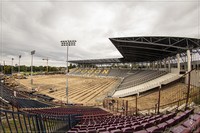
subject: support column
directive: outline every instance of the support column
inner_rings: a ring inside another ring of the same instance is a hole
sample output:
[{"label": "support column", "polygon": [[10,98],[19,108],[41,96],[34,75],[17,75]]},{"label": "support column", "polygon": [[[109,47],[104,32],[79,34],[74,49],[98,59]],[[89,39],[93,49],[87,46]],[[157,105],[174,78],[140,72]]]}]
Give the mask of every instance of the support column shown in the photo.
[{"label": "support column", "polygon": [[136,106],[135,105],[136,110],[135,109],[136,113],[135,111],[136,117],[138,112],[137,111],[138,111],[137,106],[137,101],[138,95],[136,95],[136,104],[135,102]]},{"label": "support column", "polygon": [[177,56],[177,64],[178,74],[180,74],[180,54],[175,55]]},{"label": "support column", "polygon": [[190,70],[191,72],[191,57],[190,50],[187,50],[187,60],[188,58],[187,62],[187,66],[189,67],[187,67],[189,72]]},{"label": "support column", "polygon": [[168,57],[168,72],[171,72],[171,66],[170,61],[170,57]]},{"label": "support column", "polygon": [[154,71],[155,66],[155,62],[153,60],[153,67],[152,67]]},{"label": "support column", "polygon": [[164,60],[164,66],[165,70],[167,70],[166,63],[166,57]]},{"label": "support column", "polygon": [[157,70],[159,70],[159,61],[157,61]]},{"label": "support column", "polygon": [[160,103],[161,91],[161,85],[160,83],[159,89],[158,102],[158,110],[157,112],[159,115],[160,111]]},{"label": "support column", "polygon": [[159,63],[159,68],[162,68],[162,60],[160,60]]}]

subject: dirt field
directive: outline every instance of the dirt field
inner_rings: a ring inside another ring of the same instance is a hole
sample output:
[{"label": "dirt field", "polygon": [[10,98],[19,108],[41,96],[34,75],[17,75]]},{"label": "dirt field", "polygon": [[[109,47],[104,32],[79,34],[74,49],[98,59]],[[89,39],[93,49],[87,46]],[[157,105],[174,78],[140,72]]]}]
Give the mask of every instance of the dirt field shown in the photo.
[{"label": "dirt field", "polygon": [[[69,79],[69,102],[74,103],[79,103],[87,105],[93,105],[97,103],[97,99],[99,99],[104,95],[106,95],[108,91],[112,89],[118,83],[118,79],[109,78],[105,78],[85,77],[76,77],[70,76]],[[34,76],[33,79],[33,87],[38,89],[38,93],[45,94],[58,100],[66,101],[66,76],[64,75],[57,75],[43,76],[39,75],[41,76]],[[18,82],[26,87],[31,90],[30,77],[27,79],[19,79]],[[53,92],[49,93],[51,87],[55,91]]]},{"label": "dirt field", "polygon": [[[169,104],[173,102],[177,101],[180,99],[186,98],[187,89],[187,85],[183,83],[176,83],[165,87],[161,89],[161,92],[160,97],[161,95],[160,103],[161,107],[163,105]],[[138,97],[138,108],[139,110],[143,110],[151,108],[154,108],[158,101],[158,95],[159,97],[158,89],[155,89],[149,92],[146,92],[142,94]],[[136,101],[135,100],[135,96],[129,96],[129,97],[118,99],[120,102],[118,103],[122,104],[122,100],[128,100],[129,107],[134,110]],[[199,91],[199,88],[191,86],[190,93],[191,96]],[[185,101],[182,102],[183,104]],[[122,105],[118,106],[121,107]],[[180,103],[181,105],[181,101]],[[176,104],[177,106],[177,103]]]}]

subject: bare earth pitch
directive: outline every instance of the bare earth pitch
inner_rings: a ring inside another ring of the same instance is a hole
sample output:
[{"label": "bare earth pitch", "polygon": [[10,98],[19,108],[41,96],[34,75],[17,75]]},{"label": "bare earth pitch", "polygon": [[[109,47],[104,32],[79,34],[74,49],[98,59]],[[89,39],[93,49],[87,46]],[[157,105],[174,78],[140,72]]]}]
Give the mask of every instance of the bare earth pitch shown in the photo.
[{"label": "bare earth pitch", "polygon": [[[82,104],[93,105],[97,103],[97,99],[98,99],[104,95],[107,95],[108,91],[114,88],[118,82],[118,79],[112,78],[105,78],[87,77],[69,76],[69,102],[74,103],[78,103]],[[33,76],[33,83],[34,83],[33,87],[38,89],[37,93],[44,94],[45,94],[58,100],[66,101],[66,76],[64,75],[53,75],[43,76],[39,75],[41,76]],[[21,83],[21,84],[25,86],[29,89],[31,89],[30,78],[30,77],[27,79],[21,79],[17,81]],[[53,92],[49,93],[51,87],[53,91],[55,92]]]}]

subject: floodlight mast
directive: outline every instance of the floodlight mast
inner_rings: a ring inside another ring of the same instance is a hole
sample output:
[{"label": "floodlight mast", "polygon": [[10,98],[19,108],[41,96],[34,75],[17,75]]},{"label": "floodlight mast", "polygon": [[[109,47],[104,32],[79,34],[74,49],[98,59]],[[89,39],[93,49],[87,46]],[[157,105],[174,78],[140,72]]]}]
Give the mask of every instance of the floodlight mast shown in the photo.
[{"label": "floodlight mast", "polygon": [[31,52],[31,87],[33,84],[32,74],[33,72],[33,55],[35,54],[35,50],[34,50],[32,51]]},{"label": "floodlight mast", "polygon": [[3,62],[3,74],[5,75],[6,74],[5,71],[5,59]]},{"label": "floodlight mast", "polygon": [[13,77],[13,62],[14,58],[12,58],[12,67],[11,72],[12,70],[11,74]]},{"label": "floodlight mast", "polygon": [[18,70],[19,75],[20,73],[20,63],[21,55],[19,55],[19,61]]},{"label": "floodlight mast", "polygon": [[43,58],[42,60],[46,60],[47,62],[47,70],[46,70],[48,74],[48,60],[50,59],[46,58],[47,59]]},{"label": "floodlight mast", "polygon": [[61,41],[61,46],[67,46],[66,57],[66,99],[67,101],[66,101],[68,105],[68,99],[69,99],[68,96],[68,56],[69,48],[67,47],[71,46],[75,46],[76,40],[63,40],[65,41]]}]

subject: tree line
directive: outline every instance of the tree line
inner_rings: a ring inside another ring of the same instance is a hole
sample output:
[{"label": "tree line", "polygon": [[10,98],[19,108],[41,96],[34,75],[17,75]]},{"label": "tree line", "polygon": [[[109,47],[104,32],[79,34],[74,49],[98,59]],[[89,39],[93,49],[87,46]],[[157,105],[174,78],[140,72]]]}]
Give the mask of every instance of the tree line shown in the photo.
[{"label": "tree line", "polygon": [[[18,71],[18,66],[13,66],[13,67],[9,65],[4,65],[6,66],[0,66],[1,67],[0,71],[6,74],[10,74],[12,73],[12,69],[13,69],[13,73],[19,72]],[[48,72],[52,72],[65,71],[65,67],[60,67],[48,66]],[[47,67],[45,66],[33,66],[33,72],[47,72]],[[31,72],[31,67],[29,66],[21,65],[20,68],[20,72],[26,72],[24,73],[28,72]],[[70,64],[68,67],[69,69],[74,68],[77,66]]]}]

